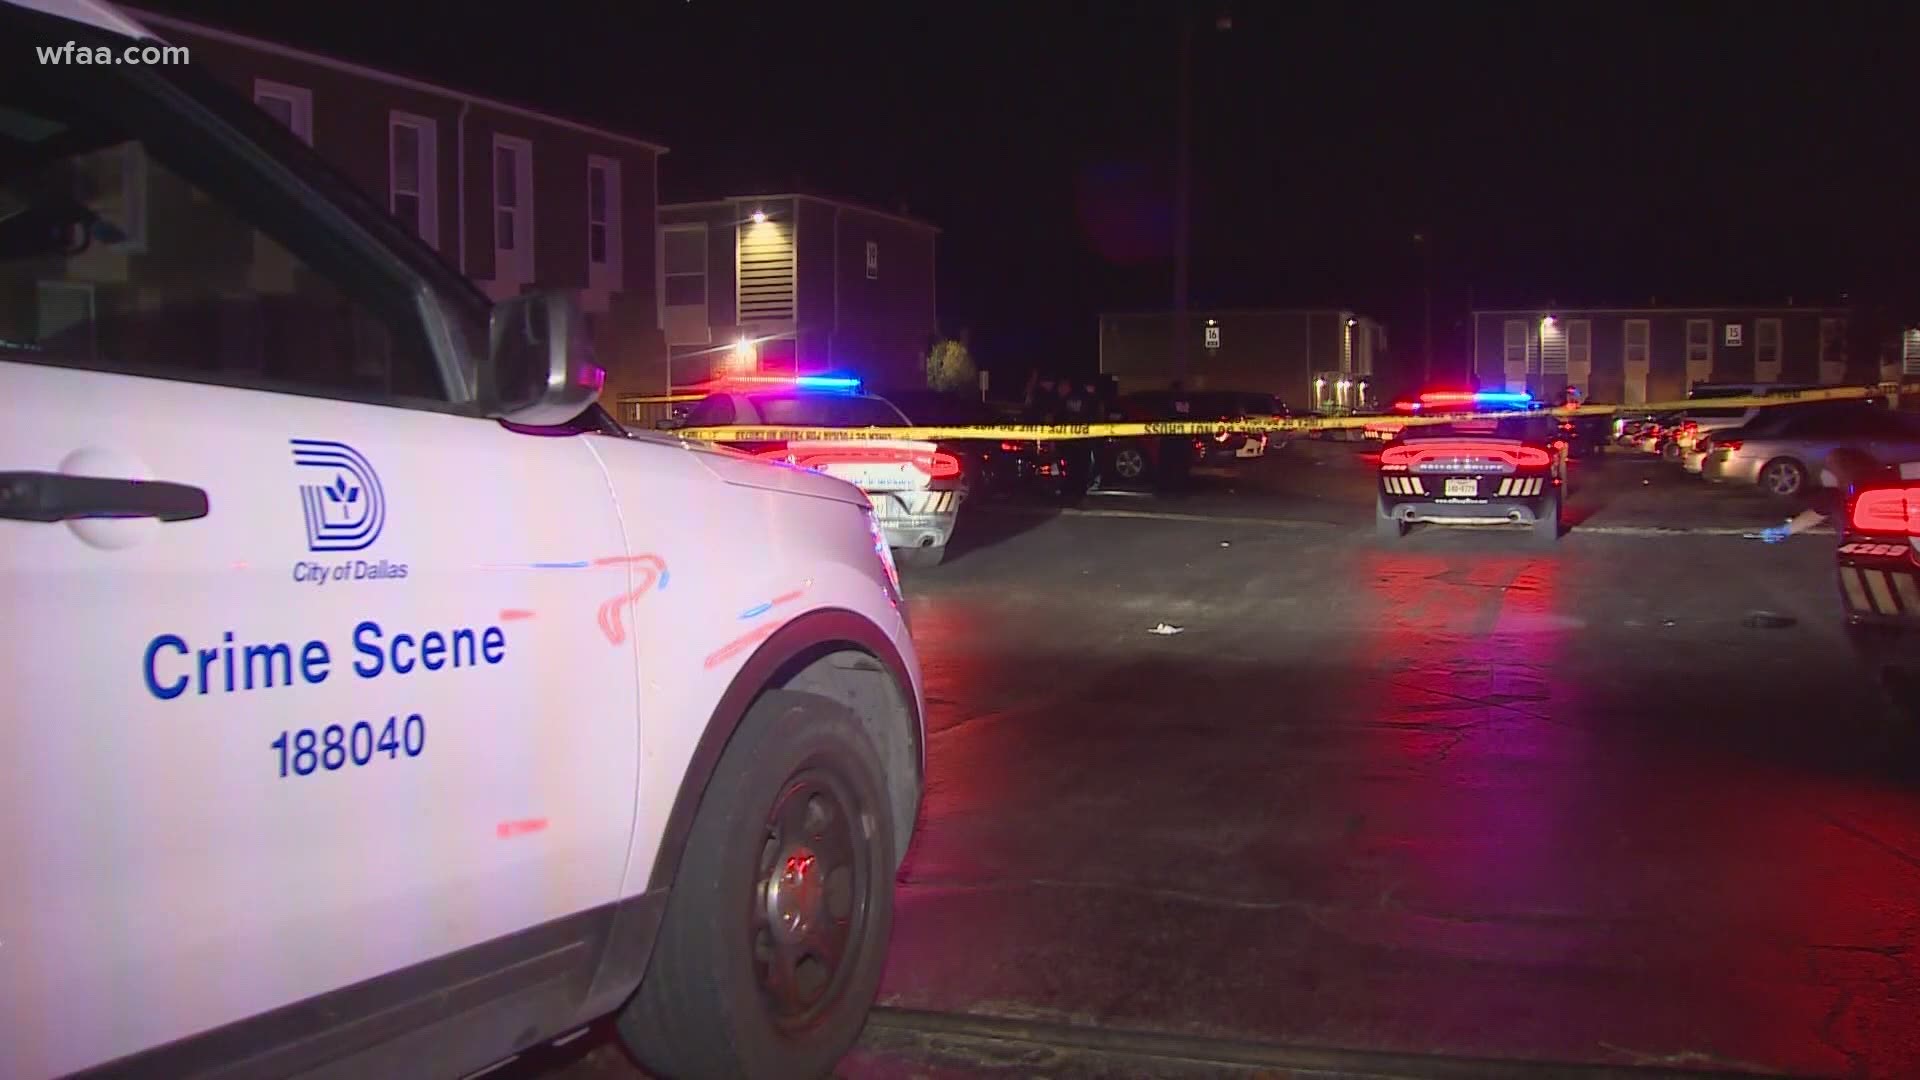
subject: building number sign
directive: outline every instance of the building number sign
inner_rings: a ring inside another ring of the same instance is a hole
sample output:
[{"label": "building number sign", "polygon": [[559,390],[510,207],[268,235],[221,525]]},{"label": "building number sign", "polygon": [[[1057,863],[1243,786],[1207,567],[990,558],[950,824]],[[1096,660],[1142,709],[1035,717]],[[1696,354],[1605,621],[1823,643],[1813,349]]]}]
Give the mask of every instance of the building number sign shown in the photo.
[{"label": "building number sign", "polygon": [[1724,325],[1724,345],[1728,347],[1740,347],[1743,343],[1743,325],[1738,323],[1729,323]]},{"label": "building number sign", "polygon": [[1204,330],[1204,344],[1207,349],[1220,349],[1220,326],[1206,326]]}]

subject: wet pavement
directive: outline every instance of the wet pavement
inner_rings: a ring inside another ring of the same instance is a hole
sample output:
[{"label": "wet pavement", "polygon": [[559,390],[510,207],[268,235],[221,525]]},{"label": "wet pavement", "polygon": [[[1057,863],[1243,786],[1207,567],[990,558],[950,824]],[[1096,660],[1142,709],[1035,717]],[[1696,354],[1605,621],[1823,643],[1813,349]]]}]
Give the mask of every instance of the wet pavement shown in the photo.
[{"label": "wet pavement", "polygon": [[[1183,498],[1095,495],[1070,512],[983,509],[966,520],[949,563],[906,583],[930,701],[925,813],[902,873],[883,1006],[843,1075],[1219,1075],[1229,1066],[1330,1075],[1484,1075],[1499,1061],[1850,1076],[1920,1075],[1920,985],[1911,951],[1920,931],[1920,748],[1857,675],[1838,625],[1830,534],[1765,545],[1739,536],[1793,511],[1626,456],[1576,465],[1575,528],[1552,553],[1530,550],[1518,534],[1432,529],[1384,546],[1371,540],[1371,481],[1351,448],[1304,444]],[[606,1046],[546,1071],[554,1076],[632,1075]],[[1749,628],[1756,610],[1785,617]]]}]

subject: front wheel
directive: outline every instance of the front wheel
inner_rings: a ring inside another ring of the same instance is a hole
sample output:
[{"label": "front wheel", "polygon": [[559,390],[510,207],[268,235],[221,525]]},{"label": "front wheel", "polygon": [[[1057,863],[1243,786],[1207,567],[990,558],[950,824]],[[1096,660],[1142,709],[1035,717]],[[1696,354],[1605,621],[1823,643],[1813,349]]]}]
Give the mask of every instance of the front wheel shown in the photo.
[{"label": "front wheel", "polygon": [[854,1043],[877,993],[891,921],[894,829],[880,756],[856,715],[835,701],[808,693],[770,689],[753,705],[724,753],[696,814],[644,982],[617,1018],[622,1041],[648,1071],[668,1078],[772,1078],[825,1076]]}]

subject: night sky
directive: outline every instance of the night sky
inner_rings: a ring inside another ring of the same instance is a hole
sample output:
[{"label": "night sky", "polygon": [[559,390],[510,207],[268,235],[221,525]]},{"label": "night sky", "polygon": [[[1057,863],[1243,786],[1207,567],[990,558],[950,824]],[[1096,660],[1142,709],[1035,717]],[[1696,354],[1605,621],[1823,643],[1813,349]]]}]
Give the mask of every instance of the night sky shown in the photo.
[{"label": "night sky", "polygon": [[1388,317],[1397,354],[1419,351],[1422,265],[1413,233],[1431,236],[1437,352],[1446,365],[1468,305],[1822,300],[1913,287],[1920,253],[1920,66],[1912,58],[1916,18],[1892,5],[1414,5],[1006,3],[739,6],[692,0],[500,5],[446,26],[439,6],[351,2],[273,5],[227,0],[150,0],[153,7],[619,128],[671,146],[661,177],[666,200],[799,188],[907,210],[941,225],[940,306],[946,332],[968,331],[981,358],[999,368],[1094,365],[1096,312],[1169,307],[1178,19],[1193,23],[1193,301],[1196,306],[1351,306]]}]

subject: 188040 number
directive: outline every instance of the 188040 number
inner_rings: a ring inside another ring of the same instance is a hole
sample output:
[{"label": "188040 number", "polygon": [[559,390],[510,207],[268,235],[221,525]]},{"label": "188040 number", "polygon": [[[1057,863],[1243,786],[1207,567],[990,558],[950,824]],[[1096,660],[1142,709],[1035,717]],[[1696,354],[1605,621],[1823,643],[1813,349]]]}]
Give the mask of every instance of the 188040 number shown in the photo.
[{"label": "188040 number", "polygon": [[302,729],[281,732],[269,746],[277,752],[280,777],[310,775],[317,771],[336,771],[350,765],[356,767],[369,765],[380,753],[393,760],[402,754],[411,758],[423,754],[426,738],[424,718],[415,712],[402,719],[390,716],[381,728],[363,720],[348,726],[334,724],[321,729]]}]

